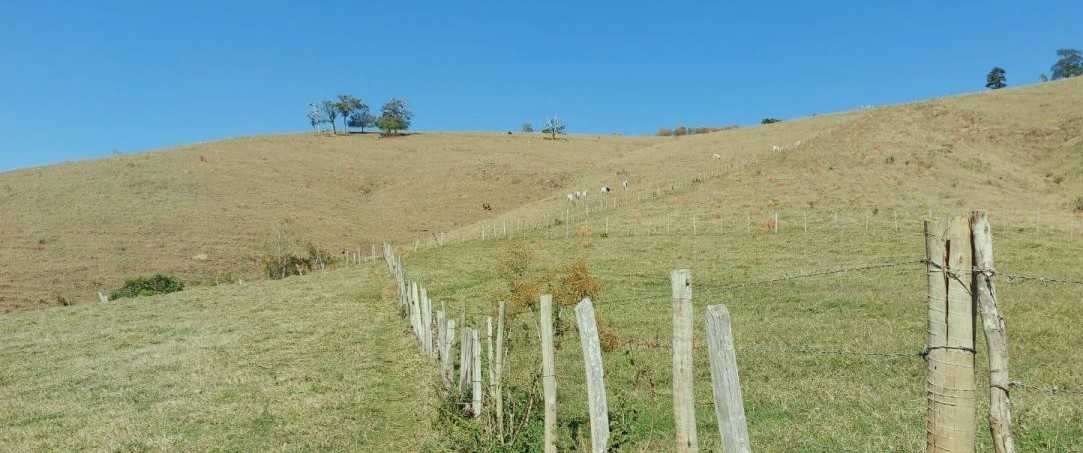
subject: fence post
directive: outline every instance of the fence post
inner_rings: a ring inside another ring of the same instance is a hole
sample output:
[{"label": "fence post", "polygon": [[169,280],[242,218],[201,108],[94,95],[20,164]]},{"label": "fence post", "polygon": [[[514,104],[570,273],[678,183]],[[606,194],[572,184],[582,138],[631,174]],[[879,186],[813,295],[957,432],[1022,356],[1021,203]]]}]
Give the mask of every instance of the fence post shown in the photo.
[{"label": "fence post", "polygon": [[444,353],[445,349],[444,345],[446,341],[446,331],[445,312],[442,310],[437,310],[435,318],[436,339],[435,340],[435,352],[440,364],[440,369],[443,370],[444,364],[446,358]]},{"label": "fence post", "polygon": [[672,344],[673,361],[672,365],[673,405],[677,447],[676,452],[698,452],[698,444],[696,428],[693,383],[694,379],[693,364],[693,312],[690,270],[684,269],[671,271],[673,331]]},{"label": "fence post", "polygon": [[602,453],[606,452],[609,434],[609,428],[607,402],[604,380],[604,371],[599,338],[592,301],[588,298],[584,298],[576,307],[575,311],[577,320],[581,347],[584,359],[590,417],[592,444],[592,453]]},{"label": "fence post", "polygon": [[974,362],[974,306],[969,294],[971,275],[970,271],[972,247],[967,219],[961,216],[946,222],[925,221],[928,292],[928,342],[926,347],[927,371],[927,444],[926,451],[930,453],[973,453],[975,449],[976,421],[976,406]]},{"label": "fence post", "polygon": [[415,336],[417,336],[420,344],[421,337],[420,328],[420,308],[419,303],[420,297],[419,292],[419,288],[416,282],[411,282],[411,292],[410,309],[411,323]]},{"label": "fence post", "polygon": [[421,298],[420,302],[421,314],[421,338],[423,349],[426,355],[431,356],[433,351],[432,342],[432,336],[431,321],[432,317],[431,306],[431,301],[428,297],[426,289],[421,288]]},{"label": "fence post", "polygon": [[472,371],[471,375],[472,379],[472,411],[475,418],[479,417],[481,412],[482,394],[481,351],[479,335],[479,330],[476,328],[471,329],[472,347]]},{"label": "fence post", "polygon": [[445,350],[444,352],[446,360],[443,364],[442,376],[444,380],[445,384],[448,389],[452,389],[454,366],[454,361],[451,355],[456,337],[456,321],[453,319],[446,319],[446,337]]},{"label": "fence post", "polygon": [[744,409],[731,326],[731,317],[725,305],[713,305],[706,308],[706,328],[716,417],[720,435],[723,441],[725,453],[751,453],[751,448],[747,428],[747,422]]},{"label": "fence post", "polygon": [[1012,431],[1009,371],[1008,367],[1009,359],[1004,321],[997,307],[992,238],[991,230],[986,213],[982,210],[972,213],[970,222],[973,241],[974,258],[973,287],[972,293],[981,316],[987,345],[990,374],[990,396],[989,419],[993,443],[996,453],[1016,453]]},{"label": "fence post", "polygon": [[553,340],[552,295],[540,295],[540,330],[542,354],[542,375],[544,399],[544,453],[556,453],[556,391],[554,357]]},{"label": "fence post", "polygon": [[473,359],[471,350],[473,346],[472,338],[470,333],[471,329],[465,326],[467,325],[463,321],[460,344],[459,378],[458,387],[459,391],[463,392],[465,386],[468,391],[470,388],[466,386],[471,383],[471,372]]},{"label": "fence post", "polygon": [[496,410],[497,428],[502,444],[504,437],[503,403],[502,392],[502,381],[504,362],[504,327],[506,314],[505,301],[499,302],[497,323],[495,369],[495,387],[496,391],[493,397]]}]

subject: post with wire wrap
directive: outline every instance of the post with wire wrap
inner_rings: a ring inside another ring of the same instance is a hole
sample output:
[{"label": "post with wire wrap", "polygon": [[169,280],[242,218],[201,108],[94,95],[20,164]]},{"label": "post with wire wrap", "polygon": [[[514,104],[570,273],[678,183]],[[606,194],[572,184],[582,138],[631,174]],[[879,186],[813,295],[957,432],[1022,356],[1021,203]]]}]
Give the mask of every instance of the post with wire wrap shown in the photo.
[{"label": "post with wire wrap", "polygon": [[926,388],[927,402],[926,428],[927,432],[926,451],[930,453],[971,453],[975,452],[976,418],[976,387],[974,365],[974,305],[969,293],[972,262],[972,246],[968,218],[958,217],[945,221],[925,221],[925,240],[927,259],[928,299],[927,382]]}]

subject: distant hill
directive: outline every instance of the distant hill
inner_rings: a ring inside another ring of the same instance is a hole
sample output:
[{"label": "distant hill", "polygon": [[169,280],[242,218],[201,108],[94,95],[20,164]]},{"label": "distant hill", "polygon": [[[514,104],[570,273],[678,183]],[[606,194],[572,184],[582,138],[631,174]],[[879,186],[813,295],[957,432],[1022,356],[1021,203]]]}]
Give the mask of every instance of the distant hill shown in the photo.
[{"label": "distant hill", "polygon": [[690,204],[706,201],[736,207],[815,208],[868,206],[903,208],[978,206],[1069,213],[1071,200],[1083,195],[1083,100],[1083,78],[816,117],[685,137],[572,136],[553,142],[535,134],[427,133],[388,139],[370,135],[339,136],[283,135],[242,138],[159,151],[1,173],[0,183],[0,311],[95,300],[97,290],[117,287],[124,278],[158,272],[173,273],[192,283],[259,277],[256,257],[275,224],[286,220],[298,236],[331,251],[364,248],[382,240],[413,241],[444,230],[477,235],[477,223],[501,216],[526,215],[558,209],[569,191],[586,190],[594,197],[603,183],[617,188],[624,179],[636,188],[659,185],[713,168],[723,172],[723,184],[688,194]]}]

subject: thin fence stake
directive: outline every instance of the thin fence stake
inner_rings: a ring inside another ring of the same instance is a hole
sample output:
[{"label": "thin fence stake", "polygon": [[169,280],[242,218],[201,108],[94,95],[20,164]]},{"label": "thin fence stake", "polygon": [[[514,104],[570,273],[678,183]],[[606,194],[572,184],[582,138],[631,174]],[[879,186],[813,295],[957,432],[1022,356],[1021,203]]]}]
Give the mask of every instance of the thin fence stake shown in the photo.
[{"label": "thin fence stake", "polygon": [[472,349],[472,386],[473,416],[476,418],[480,416],[482,405],[482,394],[481,351],[478,328],[472,328],[471,335],[473,344]]},{"label": "thin fence stake", "polygon": [[600,344],[594,310],[590,298],[585,298],[577,305],[575,310],[584,362],[586,378],[593,453],[605,453],[608,445],[609,427],[607,401],[604,380],[604,372]]},{"label": "thin fence stake", "polygon": [[502,381],[504,366],[504,333],[506,313],[505,301],[499,302],[497,323],[495,364],[496,374],[494,379],[496,392],[493,396],[496,413],[498,432],[503,443],[504,435],[503,399],[502,394]]},{"label": "thin fence stake", "polygon": [[997,293],[995,283],[992,237],[986,212],[978,211],[972,213],[970,222],[973,241],[973,292],[982,321],[987,346],[990,376],[990,393],[989,422],[995,453],[1016,453],[1012,429],[1011,404],[1009,393],[1010,382],[1008,365],[1009,360],[1005,325],[997,306]]},{"label": "thin fence stake", "polygon": [[556,412],[557,408],[553,338],[552,301],[552,295],[540,295],[540,331],[542,354],[542,376],[544,399],[544,453],[556,453]]},{"label": "thin fence stake", "polygon": [[713,305],[706,308],[706,327],[715,411],[719,432],[724,444],[725,453],[750,453],[751,449],[747,427],[747,422],[744,409],[731,326],[731,317],[725,305]]},{"label": "thin fence stake", "polygon": [[693,313],[691,279],[690,271],[686,269],[673,270],[671,274],[673,326],[672,349],[673,356],[672,373],[674,416],[676,436],[676,451],[683,453],[699,451],[696,428],[693,384],[694,380],[693,363]]}]

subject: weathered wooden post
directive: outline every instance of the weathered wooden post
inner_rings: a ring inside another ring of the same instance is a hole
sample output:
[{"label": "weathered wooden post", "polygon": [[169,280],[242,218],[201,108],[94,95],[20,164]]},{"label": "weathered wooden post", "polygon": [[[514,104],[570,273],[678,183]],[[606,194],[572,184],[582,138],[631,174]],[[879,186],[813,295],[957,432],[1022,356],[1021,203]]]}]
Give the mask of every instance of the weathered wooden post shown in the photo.
[{"label": "weathered wooden post", "polygon": [[672,351],[673,355],[672,364],[673,404],[676,438],[676,452],[698,452],[698,444],[696,428],[693,384],[694,380],[693,363],[693,313],[691,279],[690,271],[686,269],[673,270],[671,274],[673,326]]},{"label": "weathered wooden post", "polygon": [[715,414],[725,453],[751,453],[751,448],[747,428],[747,422],[744,409],[731,326],[731,316],[724,305],[707,306],[706,315],[706,329],[715,407]]},{"label": "weathered wooden post", "polygon": [[472,345],[472,394],[472,411],[475,418],[480,416],[482,405],[482,394],[481,349],[479,336],[479,332],[477,328],[471,329]]},{"label": "weathered wooden post", "polygon": [[972,246],[968,222],[965,217],[957,217],[946,223],[925,221],[928,292],[927,396],[927,453],[973,453],[975,449],[976,422],[975,411],[976,404],[974,362],[974,305],[969,293],[971,285]]},{"label": "weathered wooden post", "polygon": [[496,374],[495,379],[496,391],[493,397],[496,410],[496,415],[498,431],[503,443],[504,427],[502,387],[502,379],[504,367],[504,335],[506,312],[505,301],[499,302],[496,339],[496,351],[495,364]]},{"label": "weathered wooden post", "polygon": [[994,448],[997,453],[1016,453],[1012,430],[1009,369],[1009,359],[1004,321],[998,311],[991,230],[986,213],[982,211],[976,211],[971,216],[970,223],[973,242],[973,297],[981,317],[987,345],[990,374],[990,396],[989,421]]},{"label": "weathered wooden post", "polygon": [[556,390],[554,356],[552,309],[552,295],[540,295],[540,331],[542,354],[542,376],[544,400],[544,453],[556,453]]},{"label": "weathered wooden post", "polygon": [[456,321],[453,319],[447,319],[445,351],[444,352],[446,359],[443,365],[442,374],[445,384],[448,389],[452,389],[454,369],[454,361],[451,354],[454,347],[456,336]]},{"label": "weathered wooden post", "polygon": [[575,309],[585,369],[590,417],[592,445],[592,453],[605,453],[608,445],[609,427],[607,401],[604,380],[604,372],[597,326],[592,302],[589,298],[585,298],[577,305]]},{"label": "weathered wooden post", "polygon": [[471,390],[468,386],[472,381],[471,377],[472,363],[473,359],[472,352],[473,342],[472,340],[471,329],[463,322],[460,343],[459,375],[458,390],[461,392]]}]

